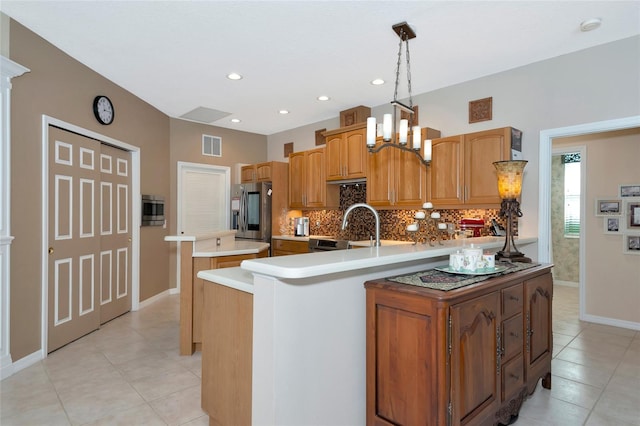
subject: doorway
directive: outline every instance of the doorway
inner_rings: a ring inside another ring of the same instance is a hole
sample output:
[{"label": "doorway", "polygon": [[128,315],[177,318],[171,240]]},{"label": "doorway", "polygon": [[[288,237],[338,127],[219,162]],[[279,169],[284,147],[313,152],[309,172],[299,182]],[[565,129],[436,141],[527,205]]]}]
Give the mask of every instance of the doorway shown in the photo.
[{"label": "doorway", "polygon": [[[544,130],[540,132],[539,151],[539,208],[538,215],[539,219],[538,230],[538,260],[546,263],[552,263],[551,203],[551,184],[553,139],[558,138],[592,134],[640,127],[640,115],[624,118],[583,124],[553,129]],[[579,288],[579,320],[587,320],[585,312],[585,299],[586,295],[584,290],[585,270],[584,247],[581,251],[582,256],[579,261],[580,265],[579,270],[580,277]],[[591,317],[592,322],[596,322]]]},{"label": "doorway", "polygon": [[[137,310],[139,306],[139,217],[130,213],[140,209],[139,191],[140,161],[139,148],[130,145],[48,116],[43,116],[42,141],[43,190],[42,195],[42,302],[41,355],[44,359],[49,352],[96,328],[109,318],[100,316],[102,305],[107,316],[117,315],[123,310]],[[64,242],[81,247],[78,252],[65,252]],[[69,172],[56,173],[58,166],[74,168]],[[69,329],[59,333],[51,331],[51,325]],[[114,206],[109,213],[96,207],[102,205]],[[99,242],[104,236],[106,245],[101,247]],[[111,163],[111,173],[106,172]],[[72,326],[73,320],[81,320]],[[107,232],[110,225],[113,232]]]}]

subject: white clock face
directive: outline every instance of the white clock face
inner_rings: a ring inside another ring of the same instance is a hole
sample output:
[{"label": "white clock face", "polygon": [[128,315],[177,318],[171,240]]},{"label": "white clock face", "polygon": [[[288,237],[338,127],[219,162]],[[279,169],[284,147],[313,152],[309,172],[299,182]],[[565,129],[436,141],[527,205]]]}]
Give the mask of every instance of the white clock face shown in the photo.
[{"label": "white clock face", "polygon": [[113,121],[114,117],[114,111],[113,106],[109,99],[105,96],[101,96],[96,99],[94,105],[94,111],[98,120],[104,124],[109,124]]}]

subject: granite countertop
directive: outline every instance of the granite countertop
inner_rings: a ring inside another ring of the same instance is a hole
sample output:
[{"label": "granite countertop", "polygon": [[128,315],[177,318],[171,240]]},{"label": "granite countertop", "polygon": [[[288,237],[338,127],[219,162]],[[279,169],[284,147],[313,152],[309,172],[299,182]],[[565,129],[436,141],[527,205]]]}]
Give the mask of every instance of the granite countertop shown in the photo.
[{"label": "granite countertop", "polygon": [[308,242],[310,238],[323,238],[330,239],[335,237],[330,236],[312,235],[305,237],[289,235],[275,235],[271,237],[273,238],[271,239],[287,240],[296,241]]}]

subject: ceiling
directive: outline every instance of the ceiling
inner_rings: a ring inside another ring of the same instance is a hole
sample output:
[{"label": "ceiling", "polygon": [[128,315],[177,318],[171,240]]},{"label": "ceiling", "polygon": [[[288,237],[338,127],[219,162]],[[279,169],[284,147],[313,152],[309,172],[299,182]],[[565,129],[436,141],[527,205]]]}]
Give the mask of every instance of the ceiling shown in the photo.
[{"label": "ceiling", "polygon": [[[393,97],[399,38],[390,27],[406,20],[418,36],[410,41],[412,91],[415,95],[579,50],[640,34],[640,1],[244,1],[27,1],[1,0],[0,10],[90,68],[172,117],[180,117],[199,108],[215,110],[223,117],[209,123],[216,126],[267,135],[336,117],[340,111],[360,105],[372,107],[388,103]],[[580,22],[591,18],[601,18],[602,26],[594,32],[580,32]],[[402,67],[398,99],[407,97],[406,73]],[[225,77],[231,72],[242,74],[242,80],[232,81]],[[381,77],[387,83],[376,87],[369,82]],[[323,102],[316,99],[322,94],[331,99]],[[291,112],[285,115],[278,113],[282,108]],[[241,123],[231,123],[232,118],[240,119]]]}]

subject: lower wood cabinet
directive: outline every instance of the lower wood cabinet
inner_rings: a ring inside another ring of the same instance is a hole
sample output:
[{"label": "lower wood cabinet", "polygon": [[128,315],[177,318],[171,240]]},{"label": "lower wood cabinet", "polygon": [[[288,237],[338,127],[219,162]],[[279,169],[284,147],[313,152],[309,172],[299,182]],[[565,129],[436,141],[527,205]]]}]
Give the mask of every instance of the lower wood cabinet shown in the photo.
[{"label": "lower wood cabinet", "polygon": [[192,257],[192,244],[182,244],[181,263],[180,321],[180,355],[190,355],[197,350],[201,350],[202,336],[203,299],[204,295],[203,290],[204,280],[197,277],[197,273],[204,270],[227,268],[240,266],[243,260],[267,257],[269,250],[264,250],[256,254],[248,254],[211,257]]},{"label": "lower wood cabinet", "polygon": [[291,255],[309,253],[308,244],[310,244],[306,241],[300,241],[280,239],[272,239],[272,256],[276,256]]},{"label": "lower wood cabinet", "polygon": [[550,388],[552,347],[551,314],[553,287],[549,264],[535,267],[446,292],[380,280],[367,282],[367,425],[492,425],[509,423],[511,416],[517,415],[524,399],[533,392],[540,377],[544,387]]}]

